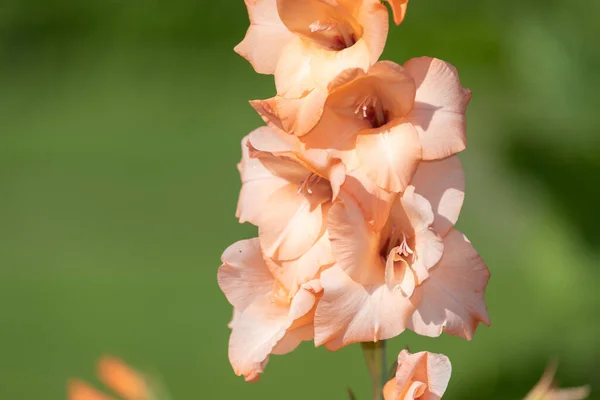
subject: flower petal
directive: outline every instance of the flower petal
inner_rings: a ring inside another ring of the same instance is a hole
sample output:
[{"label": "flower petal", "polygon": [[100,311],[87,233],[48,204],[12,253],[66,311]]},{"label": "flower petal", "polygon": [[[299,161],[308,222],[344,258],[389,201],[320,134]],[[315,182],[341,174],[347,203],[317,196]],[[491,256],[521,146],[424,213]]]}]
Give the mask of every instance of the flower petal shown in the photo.
[{"label": "flower petal", "polygon": [[363,213],[365,219],[372,227],[376,231],[381,231],[387,220],[396,194],[387,191],[381,188],[366,176],[364,172],[360,167],[348,173],[347,173],[342,190],[346,193],[350,194],[356,201]]},{"label": "flower petal", "polygon": [[391,378],[384,386],[383,391],[384,400],[398,400],[399,398],[396,392],[396,385],[395,378]]},{"label": "flower petal", "polygon": [[379,234],[369,227],[366,222],[363,214],[357,203],[349,196],[344,196],[332,205],[329,214],[327,227],[334,257],[339,268],[343,270],[356,281],[365,284],[374,284],[383,282],[385,266],[379,254]]},{"label": "flower petal", "polygon": [[421,159],[421,148],[417,131],[410,123],[400,122],[396,124],[387,124],[380,128],[362,131],[357,135],[356,146],[357,155],[361,166],[365,171],[366,175],[382,188],[391,192],[402,192],[410,182],[416,170]]},{"label": "flower petal", "polygon": [[[407,399],[412,399],[427,394],[423,398],[435,400],[441,398],[447,387],[451,374],[451,364],[449,360],[445,355],[426,352],[422,352],[411,354],[406,350],[402,350],[398,357],[398,366],[396,374],[396,386],[399,393],[407,391],[413,395],[416,391],[421,393],[412,397],[403,397]],[[413,385],[418,382],[422,385]]]},{"label": "flower petal", "polygon": [[288,30],[282,22],[277,11],[276,0],[245,0],[249,15],[250,21],[250,26],[243,41],[235,47],[235,51],[250,62],[257,72],[263,74],[273,74],[284,47],[294,38],[294,34]]},{"label": "flower petal", "polygon": [[404,210],[414,230],[415,240],[415,252],[416,258],[412,265],[412,269],[415,271],[418,284],[422,283],[429,275],[429,269],[433,267],[439,261],[442,256],[444,249],[441,237],[434,232],[430,227],[434,220],[434,215],[430,204],[425,197],[415,193],[415,187],[411,185],[405,190],[401,198],[401,202]]},{"label": "flower petal", "polygon": [[460,336],[468,340],[471,339],[479,322],[489,325],[489,318],[485,304],[484,293],[490,274],[483,261],[463,234],[453,228],[443,239],[444,253],[438,264],[429,271],[430,276],[422,285],[418,287],[413,296],[414,302],[417,308],[408,327],[420,335],[436,337],[440,335],[443,331],[449,334]]},{"label": "flower petal", "polygon": [[322,114],[327,94],[322,90],[316,89],[311,91],[303,97],[295,98],[290,98],[278,96],[265,100],[256,100],[249,102],[268,125],[275,129],[280,129],[288,133],[300,136],[304,135],[314,128],[320,119]]},{"label": "flower petal", "polygon": [[[247,381],[256,381],[268,362],[268,356],[285,336],[288,329],[293,325],[295,321],[301,318],[313,308],[316,299],[314,289],[311,284],[306,284],[294,297],[290,305],[280,302],[274,301],[268,296],[263,297],[242,312],[236,319],[229,342],[229,358],[236,374],[244,376]],[[291,345],[287,347],[291,352]],[[285,346],[281,346],[280,352]]]},{"label": "flower petal", "polygon": [[267,265],[276,279],[292,292],[298,291],[298,287],[318,277],[320,271],[325,268],[332,265],[335,261],[332,253],[331,244],[326,230],[317,241],[314,246],[297,259],[287,261],[267,262]]},{"label": "flower petal", "polygon": [[465,112],[471,97],[471,92],[461,86],[456,68],[442,60],[426,57],[410,59],[404,66],[416,82],[417,88],[414,108],[406,119],[413,124],[418,131],[423,149],[423,160],[441,159],[464,150],[466,143],[466,131]]},{"label": "flower petal", "polygon": [[[258,238],[239,241],[228,247],[224,252],[221,258],[223,263],[218,270],[218,283],[228,300],[238,311],[242,311],[270,291],[274,283],[274,279],[263,258],[260,247],[260,243]],[[234,314],[234,321],[237,320],[238,315]]]},{"label": "flower petal", "polygon": [[[340,29],[355,34],[361,34],[362,28],[345,7],[341,6],[336,2],[323,1],[319,0],[305,0],[301,1],[291,0],[277,0],[277,6],[279,15],[284,25],[292,32],[302,37],[316,46],[329,47],[337,42],[336,33],[341,34]],[[314,24],[319,22],[330,25],[323,27],[326,29],[314,29]]]},{"label": "flower petal", "polygon": [[114,400],[114,398],[104,394],[98,391],[86,383],[82,381],[78,380],[71,380],[68,385],[68,400]]},{"label": "flower petal", "polygon": [[433,208],[434,218],[432,227],[439,235],[444,236],[454,225],[458,219],[464,198],[465,181],[462,166],[458,156],[453,156],[442,160],[422,162],[419,165],[411,183],[415,188],[415,192],[427,199]]},{"label": "flower petal", "polygon": [[414,273],[405,260],[396,258],[399,247],[395,247],[389,252],[386,263],[385,276],[386,283],[391,290],[398,285],[400,289],[405,297],[410,298],[412,295],[416,286],[416,282]]},{"label": "flower petal", "polygon": [[298,193],[297,186],[289,184],[283,187],[272,194],[268,201],[264,211],[259,218],[259,236],[263,250],[266,256],[279,260],[291,260],[299,257],[304,254],[312,247],[323,232],[327,208],[325,202],[331,197],[331,192],[318,190],[310,194]]},{"label": "flower petal", "polygon": [[390,5],[392,9],[395,24],[398,25],[403,22],[408,4],[408,0],[386,0]]},{"label": "flower petal", "polygon": [[387,8],[378,0],[368,0],[366,1],[361,1],[361,6],[358,14],[357,19],[364,28],[362,39],[366,42],[371,54],[371,63],[374,64],[380,57],[384,49],[388,35],[389,25]]},{"label": "flower petal", "polygon": [[[345,179],[345,167],[338,158],[332,156],[329,151],[322,149],[305,149],[302,144],[295,136],[265,127],[254,131],[249,136],[249,143],[251,147],[251,156],[261,158],[264,165],[276,174],[292,183],[301,183],[311,172],[329,180],[334,197],[336,197],[339,190]],[[264,152],[277,157],[280,161],[273,160],[265,161]],[[296,165],[284,164],[288,162]]]},{"label": "flower petal", "polygon": [[391,61],[380,61],[369,68],[367,76],[363,79],[365,83],[372,87],[377,97],[384,107],[388,114],[388,120],[404,117],[413,109],[415,99],[416,89],[415,81],[405,68]]},{"label": "flower petal", "polygon": [[292,42],[286,47],[276,68],[275,77],[276,88],[279,95],[290,98],[296,98],[305,96],[311,91],[315,89],[326,91],[328,85],[336,76],[346,69],[353,68],[368,69],[370,65],[370,51],[365,41],[361,39],[351,47],[338,51],[333,51],[313,46],[299,39]]},{"label": "flower petal", "polygon": [[98,363],[97,375],[102,382],[115,393],[125,399],[135,400],[148,398],[152,397],[144,378],[121,360],[112,356],[103,356]]},{"label": "flower petal", "polygon": [[406,322],[413,310],[409,301],[401,294],[400,290],[391,291],[383,281],[378,285],[364,286],[354,281],[340,267],[334,266],[321,273],[321,284],[324,290],[323,295],[317,306],[315,317],[315,345],[325,344],[328,349],[335,350],[352,343],[374,341],[388,339],[398,335],[406,328]]},{"label": "flower petal", "polygon": [[274,174],[270,169],[265,167],[262,161],[256,158],[250,157],[248,146],[248,135],[242,141],[242,160],[238,165],[238,169],[241,177],[242,185],[237,204],[236,215],[240,223],[249,222],[256,224],[258,217],[264,208],[268,199],[271,195],[275,191],[288,183],[288,181]]}]

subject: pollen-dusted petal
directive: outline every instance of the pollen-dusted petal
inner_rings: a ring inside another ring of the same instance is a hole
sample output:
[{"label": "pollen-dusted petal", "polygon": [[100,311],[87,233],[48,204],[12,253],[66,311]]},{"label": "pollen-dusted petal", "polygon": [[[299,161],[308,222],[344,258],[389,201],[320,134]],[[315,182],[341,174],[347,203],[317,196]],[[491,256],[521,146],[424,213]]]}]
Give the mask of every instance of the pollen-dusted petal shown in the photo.
[{"label": "pollen-dusted petal", "polygon": [[[260,242],[258,238],[246,240],[242,240],[235,243],[228,247],[224,252],[221,258],[223,264],[219,267],[218,274],[218,284],[230,303],[238,311],[242,311],[261,298],[272,289],[274,279],[266,265],[260,248]],[[237,322],[239,315],[237,311],[234,319]]]},{"label": "pollen-dusted petal", "polygon": [[409,325],[410,329],[421,335],[435,337],[440,335],[443,331],[449,334],[460,336],[468,340],[471,339],[480,321],[489,326],[489,319],[485,303],[484,293],[490,274],[482,259],[463,234],[453,229],[443,238],[444,252],[438,264],[429,270],[429,277],[423,284],[418,287],[413,296],[417,308]]},{"label": "pollen-dusted petal", "polygon": [[306,253],[316,242],[324,230],[325,215],[327,211],[327,207],[324,203],[330,199],[332,191],[317,190],[311,194],[299,193],[298,187],[290,184],[283,187],[272,194],[268,201],[264,211],[259,218],[259,235],[264,253],[268,256],[280,260],[290,260],[295,259]]},{"label": "pollen-dusted petal", "polygon": [[434,220],[432,226],[433,230],[443,237],[454,225],[458,219],[464,199],[465,182],[463,169],[458,156],[452,156],[442,160],[422,162],[419,165],[411,183],[415,188],[415,192],[427,199],[431,205],[434,215]]},{"label": "pollen-dusted petal", "polygon": [[404,66],[416,83],[417,88],[414,108],[407,116],[407,120],[411,122],[418,131],[423,149],[423,160],[430,160],[441,159],[461,151],[466,147],[466,123],[465,112],[471,97],[470,90],[463,88],[460,82],[456,69],[451,65],[441,60],[427,57],[410,59]]},{"label": "pollen-dusted petal", "polygon": [[71,380],[68,385],[67,392],[68,390],[68,400],[114,400],[114,398],[104,394],[91,387],[91,386],[84,382],[79,380]]},{"label": "pollen-dusted petal", "polygon": [[315,342],[317,346],[324,344],[329,350],[336,350],[346,345],[358,342],[367,342],[387,339],[397,336],[406,328],[406,322],[413,310],[411,304],[403,295],[400,290],[390,290],[383,281],[378,285],[365,286],[352,280],[344,271],[337,266],[333,266],[321,274],[321,282],[323,289],[323,296],[317,306],[315,317]]},{"label": "pollen-dusted petal", "polygon": [[387,124],[379,128],[361,131],[357,137],[356,146],[357,155],[361,166],[369,178],[382,188],[391,192],[402,192],[410,182],[416,170],[421,159],[421,147],[418,134],[414,127],[410,123],[401,122],[393,124]]},{"label": "pollen-dusted petal", "polygon": [[392,9],[394,21],[397,26],[402,23],[405,17],[408,4],[408,0],[386,0],[390,5]]},{"label": "pollen-dusted petal", "polygon": [[257,72],[263,74],[273,74],[282,52],[285,47],[295,37],[293,33],[288,30],[282,22],[278,14],[276,0],[245,0],[249,15],[250,21],[250,26],[243,41],[235,47],[235,51],[250,62]]}]

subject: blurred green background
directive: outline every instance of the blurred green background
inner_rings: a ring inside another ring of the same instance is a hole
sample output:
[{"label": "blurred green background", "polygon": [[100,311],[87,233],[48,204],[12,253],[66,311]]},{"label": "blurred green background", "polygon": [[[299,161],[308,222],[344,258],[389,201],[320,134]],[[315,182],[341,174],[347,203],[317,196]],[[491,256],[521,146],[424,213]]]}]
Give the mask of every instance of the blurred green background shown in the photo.
[{"label": "blurred green background", "polygon": [[[159,373],[175,399],[346,399],[345,389],[350,384],[360,399],[369,399],[370,385],[359,346],[351,346],[333,354],[307,343],[288,356],[274,356],[259,384],[247,384],[233,374],[226,355],[231,310],[215,281],[220,254],[231,242],[256,235],[255,227],[238,224],[234,216],[239,180],[236,168],[241,137],[262,123],[246,101],[273,95],[272,77],[259,76],[232,49],[249,26],[243,1],[1,0],[0,9],[0,351],[0,399],[64,399],[67,378],[77,376],[94,382],[94,361],[104,353],[116,354],[140,369]],[[560,360],[558,379],[563,386],[592,383],[592,398],[600,399],[599,322],[600,188],[600,45],[600,2],[587,0],[558,1],[514,0],[412,0],[405,23],[391,29],[384,57],[401,63],[413,56],[432,55],[457,65],[462,81],[474,94],[468,113],[469,148],[461,155],[467,175],[467,196],[459,224],[493,271],[486,298],[493,326],[480,328],[471,343],[451,336],[433,340],[406,333],[389,342],[390,360],[407,344],[414,351],[427,350],[446,353],[453,362],[453,375],[445,399],[521,399],[536,382],[550,357]]]}]

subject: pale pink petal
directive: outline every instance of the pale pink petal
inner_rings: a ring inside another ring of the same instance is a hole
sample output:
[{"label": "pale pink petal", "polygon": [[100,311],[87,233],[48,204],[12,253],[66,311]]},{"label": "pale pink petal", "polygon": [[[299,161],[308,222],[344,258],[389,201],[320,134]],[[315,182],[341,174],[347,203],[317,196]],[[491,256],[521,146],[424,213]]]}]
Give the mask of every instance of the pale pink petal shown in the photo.
[{"label": "pale pink petal", "polygon": [[460,83],[457,71],[452,65],[440,60],[427,57],[422,57],[409,60],[404,66],[413,78],[417,86],[415,104],[412,112],[407,116],[407,120],[415,126],[419,134],[423,151],[423,160],[441,159],[464,150],[466,143],[466,126],[465,113],[471,94],[470,90],[463,88]]},{"label": "pale pink petal", "polygon": [[371,64],[376,63],[383,51],[386,43],[389,28],[388,17],[388,13],[386,7],[377,0],[361,1],[361,7],[357,17],[364,29],[362,38],[366,43],[370,51],[371,59]]},{"label": "pale pink petal", "polygon": [[282,52],[274,74],[276,90],[278,95],[290,98],[299,98],[305,96],[311,91],[317,87],[315,80],[311,73],[312,54],[313,50],[310,45],[299,37],[295,37],[285,48]]},{"label": "pale pink petal", "polygon": [[279,95],[291,98],[296,98],[305,96],[314,89],[325,90],[331,81],[339,74],[347,68],[360,68],[366,71],[370,65],[370,51],[365,41],[360,40],[352,46],[340,51],[331,51],[315,47],[300,40],[290,42],[282,54],[275,73],[276,90]]},{"label": "pale pink petal", "polygon": [[[306,283],[294,297],[290,305],[276,301],[267,296],[255,302],[236,317],[236,322],[233,328],[229,343],[229,358],[236,374],[244,376],[247,381],[255,381],[263,371],[268,361],[268,356],[285,336],[287,331],[296,321],[306,315],[313,307],[316,299],[313,285]],[[291,348],[285,343],[279,349],[280,353],[285,347]]]},{"label": "pale pink petal", "polygon": [[416,281],[414,273],[405,260],[397,256],[398,252],[398,247],[395,247],[389,252],[386,263],[385,278],[386,283],[391,290],[396,286],[399,286],[404,296],[410,298],[412,295],[416,286]]},{"label": "pale pink petal", "polygon": [[341,113],[330,107],[326,107],[320,121],[311,132],[301,138],[302,143],[309,149],[322,150],[329,152],[331,156],[342,160],[348,171],[355,170],[359,167],[358,159],[355,152],[356,142],[356,136],[359,131],[367,127],[367,125],[353,114],[349,115]]},{"label": "pale pink petal", "polygon": [[381,231],[387,220],[396,194],[387,191],[381,188],[366,176],[364,172],[360,167],[348,173],[347,172],[342,190],[346,193],[350,194],[357,202],[364,215],[365,220],[370,224],[375,231]]},{"label": "pale pink petal", "polygon": [[404,19],[405,16],[408,3],[408,0],[386,0],[390,5],[392,9],[395,23],[397,25],[401,24]]},{"label": "pale pink petal", "polygon": [[282,355],[287,354],[291,352],[297,348],[303,341],[311,341],[314,337],[314,327],[311,323],[311,325],[304,325],[298,328],[289,330],[283,338],[278,342],[276,346],[272,349],[271,354],[276,355]]},{"label": "pale pink petal", "polygon": [[412,267],[417,276],[417,281],[420,285],[429,275],[429,269],[433,267],[441,258],[444,250],[444,246],[442,242],[442,238],[429,227],[434,222],[434,215],[430,204],[425,197],[415,193],[415,187],[411,185],[405,191],[400,199],[404,210],[414,230],[415,240],[415,252],[416,258],[412,265]]},{"label": "pale pink petal", "polygon": [[275,278],[291,291],[295,291],[297,287],[316,278],[321,270],[332,265],[335,261],[332,254],[331,245],[327,231],[325,231],[313,246],[304,254],[298,258],[290,261],[268,262],[267,264],[272,273]]},{"label": "pale pink petal", "polygon": [[339,74],[346,69],[351,68],[358,68],[367,70],[371,64],[370,58],[371,54],[370,50],[366,42],[361,39],[352,46],[343,50],[335,52],[331,51],[321,51],[314,54],[311,60],[311,72],[317,88],[325,89],[332,80]]},{"label": "pale pink petal", "polygon": [[298,149],[299,143],[295,136],[283,134],[265,126],[266,127],[261,127],[251,132],[248,136],[249,142],[256,151],[276,154],[292,152]]},{"label": "pale pink petal", "polygon": [[357,155],[361,166],[365,171],[366,175],[382,188],[391,192],[402,192],[410,182],[416,170],[421,159],[421,148],[417,131],[411,124],[404,122],[396,124],[387,124],[380,128],[361,131],[357,137],[356,144]]},{"label": "pale pink petal", "polygon": [[317,306],[315,317],[315,342],[317,346],[324,344],[329,350],[335,350],[352,343],[382,340],[394,337],[401,333],[406,327],[406,322],[413,310],[411,304],[399,291],[390,290],[383,281],[380,285],[364,286],[354,281],[339,267],[334,266],[321,273],[321,284],[324,290],[323,295]]},{"label": "pale pink petal", "polygon": [[362,81],[374,89],[377,97],[384,107],[388,114],[387,119],[391,120],[404,117],[413,109],[415,99],[416,87],[414,80],[405,68],[391,61],[380,61],[369,68],[367,76]]},{"label": "pale pink petal", "polygon": [[278,14],[277,9],[276,0],[245,0],[248,11],[250,20],[250,26],[243,41],[235,47],[235,51],[250,62],[257,72],[263,74],[273,74],[284,47],[294,38],[294,34],[289,31],[282,22]]},{"label": "pale pink petal", "polygon": [[439,235],[444,236],[454,225],[458,219],[464,198],[465,179],[461,163],[457,156],[453,156],[442,160],[422,162],[419,165],[411,183],[415,188],[415,192],[426,198],[432,206],[434,214],[434,221],[432,227]]},{"label": "pale pink petal", "polygon": [[[310,173],[314,173],[329,180],[333,196],[336,197],[345,179],[345,167],[338,158],[332,156],[329,151],[322,149],[306,149],[295,136],[265,127],[262,129],[257,129],[250,134],[248,142],[251,146],[251,156],[261,158],[263,165],[269,169],[275,174],[291,182],[301,183]],[[265,153],[276,156],[280,161],[269,159],[263,159]]]},{"label": "pale pink petal", "polygon": [[323,203],[329,199],[331,193],[315,192],[311,195],[299,194],[297,186],[287,185],[274,192],[269,199],[263,212],[259,218],[259,236],[263,250],[266,256],[279,260],[291,260],[299,257],[308,251],[314,244],[324,231],[327,208]]},{"label": "pale pink petal", "polygon": [[411,354],[406,350],[402,350],[398,357],[398,367],[396,373],[396,386],[398,393],[407,393],[403,399],[413,399],[418,397],[419,399],[436,400],[442,397],[446,390],[451,376],[451,364],[448,358],[442,354],[436,354],[428,352],[422,352]]},{"label": "pale pink petal", "polygon": [[471,339],[479,322],[489,325],[489,319],[485,303],[484,292],[490,276],[489,272],[483,261],[463,234],[453,229],[443,238],[444,254],[436,266],[429,270],[430,277],[415,291],[412,299],[417,308],[408,327],[420,335],[436,337],[440,335],[443,331],[449,334],[460,336],[468,340]]},{"label": "pale pink petal", "polygon": [[416,232],[430,227],[434,220],[434,216],[430,202],[423,196],[415,193],[415,187],[411,185],[406,188],[400,199],[403,209],[410,222],[411,225]]},{"label": "pale pink petal", "polygon": [[[228,300],[238,311],[242,311],[270,291],[275,280],[264,262],[260,247],[260,243],[258,238],[254,238],[247,240],[242,240],[235,243],[228,247],[224,252],[221,258],[223,263],[218,270],[218,283]],[[233,325],[238,316],[234,314],[234,318]]]},{"label": "pale pink petal", "polygon": [[278,96],[265,100],[256,100],[249,102],[268,125],[275,129],[280,129],[288,133],[301,136],[313,129],[320,119],[323,111],[323,108],[327,95],[326,91],[316,89],[311,91],[303,97],[295,98],[289,98]]},{"label": "pale pink petal", "polygon": [[384,386],[383,391],[384,400],[398,400],[398,397],[396,393],[396,385],[395,378],[391,378]]},{"label": "pale pink petal", "polygon": [[269,197],[275,191],[288,183],[288,181],[274,174],[270,169],[266,168],[260,160],[255,158],[250,157],[248,146],[248,135],[242,141],[242,159],[238,166],[242,183],[236,211],[236,216],[241,223],[248,222],[255,224],[257,223],[257,218],[263,210]]},{"label": "pale pink petal", "polygon": [[331,207],[328,218],[328,231],[334,257],[339,268],[343,270],[356,281],[365,284],[376,284],[384,281],[385,264],[379,254],[379,235],[367,223],[361,210],[356,202],[349,196],[341,196],[339,200]]},{"label": "pale pink petal", "polygon": [[427,387],[425,383],[419,382],[412,382],[406,391],[403,398],[404,400],[408,400],[423,399],[423,395],[426,391]]}]

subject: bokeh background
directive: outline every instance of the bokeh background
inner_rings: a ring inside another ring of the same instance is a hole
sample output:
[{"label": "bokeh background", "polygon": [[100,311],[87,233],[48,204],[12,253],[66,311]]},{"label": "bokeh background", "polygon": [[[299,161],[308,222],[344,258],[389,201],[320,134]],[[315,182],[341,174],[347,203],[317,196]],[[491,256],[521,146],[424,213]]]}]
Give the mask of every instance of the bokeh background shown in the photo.
[{"label": "bokeh background", "polygon": [[[240,184],[235,165],[240,156],[240,138],[261,123],[246,101],[273,95],[272,77],[259,76],[232,49],[249,26],[243,1],[169,0],[1,0],[0,11],[0,399],[64,399],[67,379],[78,376],[94,383],[94,362],[104,353],[116,354],[140,369],[161,375],[174,399],[347,399],[345,389],[351,385],[360,400],[369,398],[370,385],[359,345],[331,353],[307,343],[288,356],[273,357],[260,383],[251,385],[234,375],[226,357],[231,310],[215,281],[220,254],[231,242],[256,235],[255,227],[237,224],[234,214]],[[457,66],[463,83],[475,93],[468,112],[469,148],[461,155],[467,175],[467,196],[459,223],[493,271],[487,294],[492,327],[480,327],[472,343],[451,336],[428,340],[407,332],[389,342],[390,360],[407,344],[413,351],[428,350],[446,353],[453,362],[453,375],[445,399],[520,399],[535,384],[549,359],[559,359],[558,381],[565,386],[590,383],[595,391],[591,398],[600,399],[599,322],[600,188],[600,45],[600,1],[510,0],[413,0],[405,23],[391,29],[384,57],[399,62],[424,54],[443,58]]]}]

